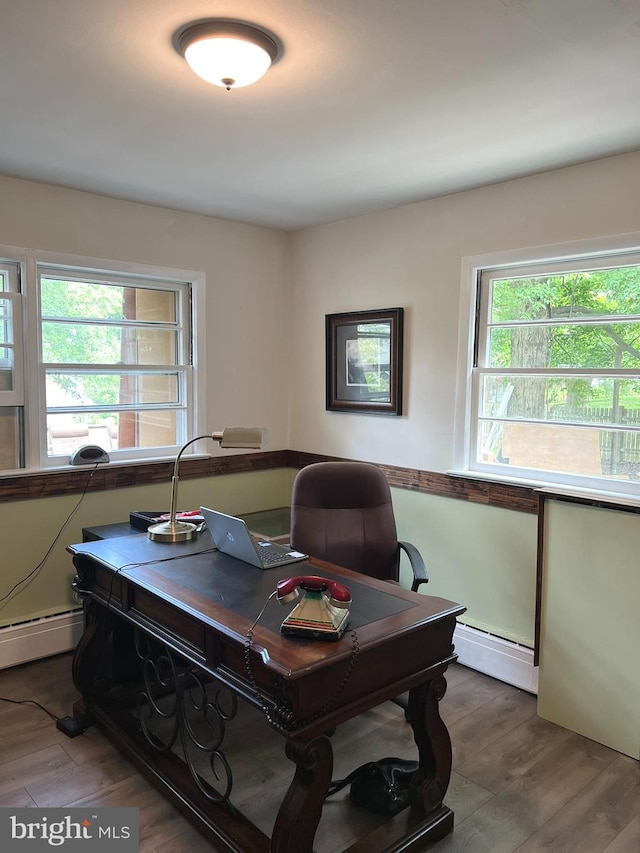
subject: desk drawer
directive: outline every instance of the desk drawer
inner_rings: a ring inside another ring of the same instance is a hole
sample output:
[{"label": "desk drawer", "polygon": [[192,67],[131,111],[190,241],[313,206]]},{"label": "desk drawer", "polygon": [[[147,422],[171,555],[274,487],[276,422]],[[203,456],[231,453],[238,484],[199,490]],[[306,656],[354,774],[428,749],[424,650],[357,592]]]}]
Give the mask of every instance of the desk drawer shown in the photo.
[{"label": "desk drawer", "polygon": [[131,616],[140,616],[143,621],[150,623],[157,630],[159,635],[168,635],[176,640],[181,644],[187,646],[201,656],[204,656],[205,646],[205,630],[203,625],[196,620],[170,604],[159,601],[155,596],[143,590],[131,587],[128,611]]}]

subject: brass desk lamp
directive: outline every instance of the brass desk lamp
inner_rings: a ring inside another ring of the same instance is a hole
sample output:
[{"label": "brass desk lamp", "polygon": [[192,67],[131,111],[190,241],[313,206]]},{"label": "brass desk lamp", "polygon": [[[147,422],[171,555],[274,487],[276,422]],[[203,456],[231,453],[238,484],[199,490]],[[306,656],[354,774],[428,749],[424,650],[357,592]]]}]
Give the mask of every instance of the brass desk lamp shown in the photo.
[{"label": "brass desk lamp", "polygon": [[260,449],[268,442],[268,434],[265,428],[230,427],[222,431],[196,437],[185,443],[178,453],[174,465],[171,489],[170,514],[169,520],[155,524],[149,527],[147,533],[149,539],[156,542],[171,543],[184,542],[194,539],[197,534],[197,524],[176,520],[177,491],[179,464],[180,459],[184,451],[192,444],[200,440],[208,438],[218,442],[222,448],[233,448]]}]

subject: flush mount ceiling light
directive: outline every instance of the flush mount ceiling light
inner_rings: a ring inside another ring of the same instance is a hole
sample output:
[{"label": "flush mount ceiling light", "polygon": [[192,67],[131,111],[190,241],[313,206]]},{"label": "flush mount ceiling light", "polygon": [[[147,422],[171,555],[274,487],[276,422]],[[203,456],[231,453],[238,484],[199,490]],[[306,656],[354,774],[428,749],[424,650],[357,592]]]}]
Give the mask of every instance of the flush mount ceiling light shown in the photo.
[{"label": "flush mount ceiling light", "polygon": [[208,82],[227,89],[243,87],[254,83],[263,76],[278,56],[278,46],[273,38],[265,32],[249,24],[219,20],[207,20],[189,26],[177,36],[176,46],[194,72]]}]

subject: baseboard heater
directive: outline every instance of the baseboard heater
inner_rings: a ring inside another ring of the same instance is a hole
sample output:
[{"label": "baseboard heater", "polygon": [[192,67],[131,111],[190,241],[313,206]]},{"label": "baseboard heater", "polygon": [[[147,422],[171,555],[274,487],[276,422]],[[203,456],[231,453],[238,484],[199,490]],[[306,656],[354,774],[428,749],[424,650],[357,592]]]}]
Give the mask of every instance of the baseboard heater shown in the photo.
[{"label": "baseboard heater", "polygon": [[78,609],[5,627],[0,630],[0,670],[10,667],[69,651],[75,648],[82,634],[83,628],[83,609]]},{"label": "baseboard heater", "polygon": [[532,649],[460,623],[456,627],[454,634],[455,651],[461,664],[534,694],[538,694],[538,668],[533,663],[534,653]]}]

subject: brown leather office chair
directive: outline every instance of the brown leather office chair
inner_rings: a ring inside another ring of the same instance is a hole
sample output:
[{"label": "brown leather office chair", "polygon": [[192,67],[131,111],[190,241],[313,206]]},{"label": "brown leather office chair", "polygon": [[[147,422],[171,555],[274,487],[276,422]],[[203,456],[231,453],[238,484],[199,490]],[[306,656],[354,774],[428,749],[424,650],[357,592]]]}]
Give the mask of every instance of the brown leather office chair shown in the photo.
[{"label": "brown leather office chair", "polygon": [[299,470],[293,485],[291,507],[291,545],[295,549],[364,574],[385,580],[398,582],[401,550],[407,554],[413,573],[412,590],[417,591],[420,585],[429,580],[422,556],[412,544],[398,540],[389,484],[383,472],[373,464],[346,461],[316,463]]},{"label": "brown leather office chair", "polygon": [[[418,550],[410,543],[398,540],[390,489],[384,473],[373,464],[346,461],[315,463],[301,469],[294,480],[291,504],[291,546],[299,551],[367,575],[398,583],[401,551],[407,554],[413,573],[412,590],[417,591],[420,585],[429,581],[424,562]],[[404,709],[406,719],[408,711],[407,695],[403,694],[391,700]]]}]

